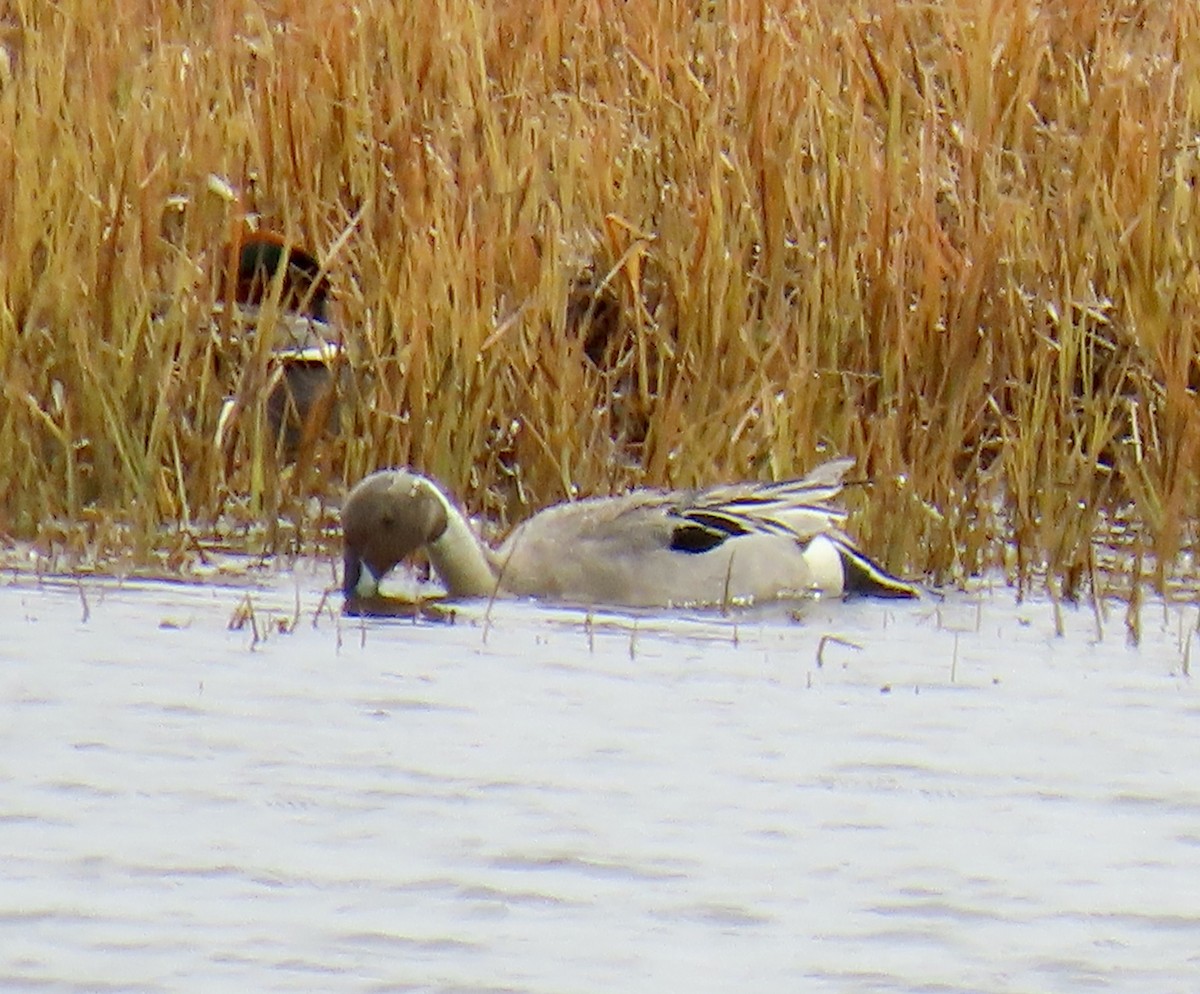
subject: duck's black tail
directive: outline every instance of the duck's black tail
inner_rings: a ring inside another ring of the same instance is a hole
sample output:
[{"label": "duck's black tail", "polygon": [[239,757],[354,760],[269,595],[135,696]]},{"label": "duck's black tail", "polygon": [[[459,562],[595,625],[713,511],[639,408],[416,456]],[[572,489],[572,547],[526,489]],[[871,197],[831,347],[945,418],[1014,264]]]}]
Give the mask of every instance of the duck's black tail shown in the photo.
[{"label": "duck's black tail", "polygon": [[917,587],[892,575],[864,554],[847,543],[834,539],[844,568],[844,591],[847,596],[866,596],[884,598],[915,598],[921,594]]}]

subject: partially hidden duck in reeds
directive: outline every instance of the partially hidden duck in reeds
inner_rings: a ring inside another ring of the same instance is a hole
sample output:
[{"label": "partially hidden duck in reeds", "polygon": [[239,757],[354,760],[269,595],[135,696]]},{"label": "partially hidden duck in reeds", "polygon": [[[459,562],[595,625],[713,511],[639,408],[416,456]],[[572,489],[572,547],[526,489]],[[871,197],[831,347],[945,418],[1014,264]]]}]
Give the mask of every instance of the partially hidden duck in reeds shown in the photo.
[{"label": "partially hidden duck in reeds", "polygon": [[434,482],[409,470],[383,470],[362,479],[347,496],[341,514],[344,537],[343,591],[349,603],[377,596],[382,578],[410,554],[423,549],[450,598],[517,596],[585,606],[670,607],[717,607],[809,598],[819,595],[909,598],[919,595],[916,587],[892,575],[860,551],[841,529],[847,513],[834,503],[853,459],[840,459],[820,465],[804,478],[774,483],[740,483],[693,491],[638,490],[623,496],[595,498],[549,507],[516,528],[498,549],[485,545],[459,510]]},{"label": "partially hidden duck in reeds", "polygon": [[[335,413],[337,378],[335,369],[344,364],[342,333],[332,315],[330,277],[314,255],[276,233],[267,231],[242,231],[229,248],[227,269],[222,275],[222,301],[218,306],[217,322],[230,347],[241,346],[244,354],[262,347],[268,356],[266,384],[247,382],[237,397],[226,400],[218,424],[216,446],[223,449],[244,405],[254,397],[265,397],[267,422],[275,438],[281,438],[283,453],[293,459],[298,448],[328,427]],[[257,341],[269,321],[269,339],[257,345]]]}]

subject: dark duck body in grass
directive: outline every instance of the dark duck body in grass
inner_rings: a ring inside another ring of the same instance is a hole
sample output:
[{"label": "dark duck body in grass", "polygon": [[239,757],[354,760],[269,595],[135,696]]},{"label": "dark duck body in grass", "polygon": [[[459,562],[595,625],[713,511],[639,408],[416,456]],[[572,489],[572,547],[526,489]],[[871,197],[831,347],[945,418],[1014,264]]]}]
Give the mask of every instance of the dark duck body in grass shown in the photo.
[{"label": "dark duck body in grass", "polygon": [[[218,319],[229,350],[236,348],[242,359],[242,376],[237,395],[226,402],[218,424],[217,444],[222,449],[241,415],[253,397],[264,397],[266,422],[285,459],[290,460],[335,422],[338,370],[345,363],[342,336],[331,314],[331,286],[328,274],[313,255],[271,231],[243,233],[230,248],[228,266],[221,280],[225,289]],[[253,357],[265,355],[265,383]]]},{"label": "dark duck body in grass", "polygon": [[822,464],[804,478],[776,483],[741,483],[694,491],[638,490],[623,496],[593,498],[547,508],[516,528],[498,549],[485,545],[456,506],[434,482],[409,470],[384,470],[368,476],[354,487],[343,506],[344,558],[343,590],[348,600],[376,597],[381,579],[408,555],[423,549],[450,598],[511,596],[590,606],[665,607],[712,607],[810,598],[817,595],[861,595],[905,598],[918,596],[917,587],[893,576],[860,551],[841,529],[846,513],[834,503],[853,460],[843,459]]}]

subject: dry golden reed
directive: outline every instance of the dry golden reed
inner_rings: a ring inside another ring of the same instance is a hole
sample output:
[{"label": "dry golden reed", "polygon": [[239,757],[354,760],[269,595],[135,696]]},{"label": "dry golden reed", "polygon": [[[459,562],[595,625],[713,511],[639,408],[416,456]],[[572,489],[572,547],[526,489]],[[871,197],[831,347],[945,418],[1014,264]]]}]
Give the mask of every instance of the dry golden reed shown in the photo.
[{"label": "dry golden reed", "polygon": [[[897,570],[947,583],[999,564],[1022,586],[1047,573],[1067,596],[1109,560],[1096,551],[1128,548],[1130,561],[1158,563],[1159,581],[1188,574],[1197,488],[1200,115],[1200,10],[1194,2],[823,0],[805,3],[554,0],[542,3],[120,0],[5,0],[0,26],[0,534],[45,543],[105,535],[136,557],[214,527],[267,522],[266,545],[306,536],[276,522],[314,521],[307,497],[331,498],[375,466],[408,463],[437,476],[475,511],[511,521],[550,501],[639,484],[684,484],[795,474],[832,454],[854,454],[873,483],[856,524],[868,547]],[[230,233],[249,221],[313,248],[331,271],[351,362],[341,430],[294,466],[280,464],[255,404],[229,453],[212,444],[222,401],[243,379],[218,355],[212,317]]]}]

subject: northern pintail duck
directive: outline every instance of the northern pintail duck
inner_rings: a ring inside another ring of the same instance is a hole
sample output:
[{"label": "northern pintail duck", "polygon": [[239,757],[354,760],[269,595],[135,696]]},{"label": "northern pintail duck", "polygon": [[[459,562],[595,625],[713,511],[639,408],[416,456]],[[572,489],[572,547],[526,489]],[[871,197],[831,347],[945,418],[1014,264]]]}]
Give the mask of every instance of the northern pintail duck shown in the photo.
[{"label": "northern pintail duck", "polygon": [[[331,316],[331,289],[329,276],[314,256],[275,233],[259,231],[242,234],[230,249],[227,271],[223,274],[224,300],[218,306],[218,321],[229,341],[268,350],[266,387],[248,385],[226,401],[219,416],[216,440],[221,449],[247,400],[246,394],[264,396],[267,421],[274,438],[282,438],[284,455],[293,459],[302,442],[323,432],[332,421],[337,380],[334,370],[344,356],[341,334]],[[257,346],[258,336],[269,322],[270,340]]]},{"label": "northern pintail duck", "polygon": [[377,596],[381,579],[409,554],[423,548],[449,597],[523,596],[573,604],[642,607],[720,606],[811,597],[816,594],[915,597],[916,587],[890,574],[860,551],[841,529],[847,513],[834,503],[853,459],[840,459],[822,464],[804,478],[774,483],[741,483],[694,491],[637,490],[624,496],[594,498],[547,508],[516,528],[497,550],[484,545],[464,516],[435,483],[409,470],[382,470],[363,479],[349,493],[343,507],[344,557],[343,591],[349,601]]}]

